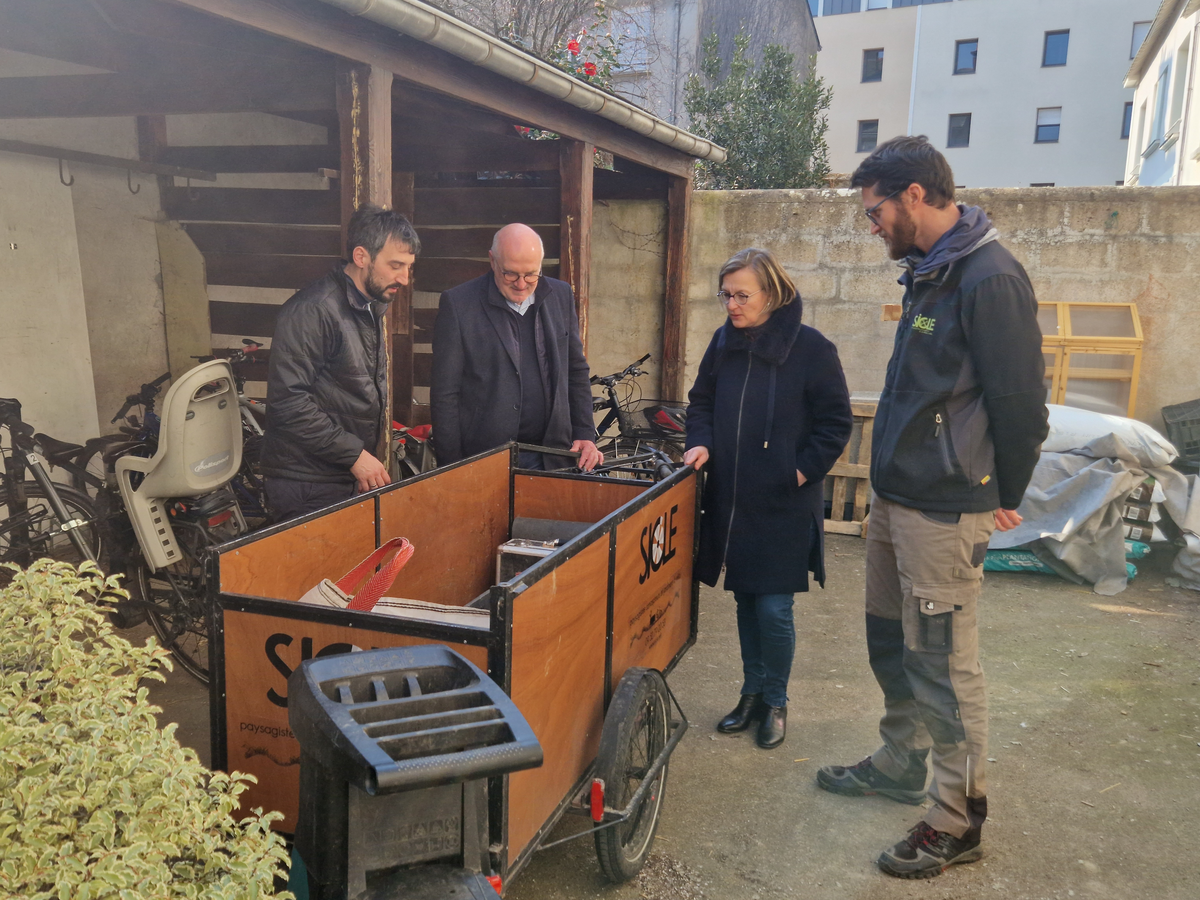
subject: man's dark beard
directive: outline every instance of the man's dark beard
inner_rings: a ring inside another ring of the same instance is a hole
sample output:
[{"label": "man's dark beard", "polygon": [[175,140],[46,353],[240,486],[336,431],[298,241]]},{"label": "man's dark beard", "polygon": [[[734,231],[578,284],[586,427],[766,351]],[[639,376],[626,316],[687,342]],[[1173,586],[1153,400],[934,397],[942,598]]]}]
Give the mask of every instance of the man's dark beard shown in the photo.
[{"label": "man's dark beard", "polygon": [[909,255],[915,247],[916,226],[906,208],[901,204],[897,202],[892,228],[892,234],[890,238],[885,235],[885,242],[891,259],[899,260]]},{"label": "man's dark beard", "polygon": [[386,294],[384,285],[373,277],[373,271],[367,270],[364,281],[367,295],[378,302],[389,303],[395,298],[396,294],[390,296]]}]

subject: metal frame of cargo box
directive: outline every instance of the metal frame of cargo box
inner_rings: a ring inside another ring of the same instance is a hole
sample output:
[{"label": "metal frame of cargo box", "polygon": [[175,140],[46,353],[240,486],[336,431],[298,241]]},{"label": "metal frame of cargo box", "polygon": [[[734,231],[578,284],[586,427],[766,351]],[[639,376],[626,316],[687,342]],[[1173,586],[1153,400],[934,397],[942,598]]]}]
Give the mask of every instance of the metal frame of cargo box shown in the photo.
[{"label": "metal frame of cargo box", "polygon": [[[489,587],[491,612],[488,630],[454,624],[416,622],[377,614],[346,611],[289,601],[220,591],[220,556],[367,500],[374,502],[375,546],[381,545],[380,496],[479,461],[497,452],[492,451],[356,497],[312,514],[258,531],[216,548],[206,560],[210,605],[210,712],[212,768],[229,772],[226,693],[225,616],[228,611],[255,613],[288,620],[347,627],[457,646],[472,646],[486,648],[488,675],[512,695],[512,602],[530,587],[601,540],[608,540],[606,632],[604,666],[604,712],[608,710],[613,690],[613,638],[617,527],[689,478],[696,478],[692,548],[693,562],[698,548],[701,497],[699,476],[686,466],[621,506],[510,581]],[[509,776],[488,779],[490,843],[501,848],[493,863],[505,881],[519,873],[584,788],[593,768],[588,765],[548,818],[514,859],[509,860]],[[518,444],[504,446],[509,453],[509,533],[514,516],[514,491],[517,475],[611,485],[616,481],[608,477],[517,469]],[[689,603],[690,622],[687,639],[662,671],[668,675],[696,641],[698,623],[699,583],[692,572]]]}]

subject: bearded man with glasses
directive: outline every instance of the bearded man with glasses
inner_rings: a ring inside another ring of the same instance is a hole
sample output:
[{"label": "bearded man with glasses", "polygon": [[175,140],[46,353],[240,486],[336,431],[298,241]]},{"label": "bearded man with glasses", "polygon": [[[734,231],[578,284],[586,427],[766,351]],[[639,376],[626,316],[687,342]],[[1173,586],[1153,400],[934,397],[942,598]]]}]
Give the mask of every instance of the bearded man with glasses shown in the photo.
[{"label": "bearded man with glasses", "polygon": [[879,235],[902,268],[903,309],[874,422],[870,478],[873,494],[866,544],[865,628],[869,663],[884,696],[880,748],[857,764],[822,766],[817,773],[817,786],[843,796],[879,795],[911,806],[925,803],[929,768],[933,775],[922,820],[875,861],[883,873],[902,878],[927,878],[982,857],[981,830],[987,815],[987,699],[980,660],[977,611],[986,552],[993,530],[1010,530],[1022,521],[1017,511],[1048,432],[1041,337],[1033,288],[1023,267],[998,241],[998,233],[982,208],[955,204],[953,174],[945,158],[922,137],[902,136],[880,145],[854,172],[850,186],[860,189],[871,233]]},{"label": "bearded man with glasses", "polygon": [[[580,340],[573,293],[568,283],[541,274],[544,249],[540,235],[525,224],[513,223],[497,231],[489,252],[490,272],[441,294],[434,332],[431,389],[433,440],[439,464],[448,464],[513,441],[577,452],[579,466],[588,472],[603,459],[596,447],[589,369]],[[518,464],[523,468],[546,469],[575,465],[571,458],[522,450]]]}]

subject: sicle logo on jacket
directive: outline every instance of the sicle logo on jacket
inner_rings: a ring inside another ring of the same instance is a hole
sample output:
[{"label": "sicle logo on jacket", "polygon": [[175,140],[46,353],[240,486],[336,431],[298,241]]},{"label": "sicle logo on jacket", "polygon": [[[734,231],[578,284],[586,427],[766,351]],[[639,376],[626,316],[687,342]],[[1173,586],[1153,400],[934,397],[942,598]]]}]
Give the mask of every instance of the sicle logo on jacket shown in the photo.
[{"label": "sicle logo on jacket", "polygon": [[933,333],[936,322],[934,317],[919,315],[913,321],[912,329],[921,333],[929,335]]}]

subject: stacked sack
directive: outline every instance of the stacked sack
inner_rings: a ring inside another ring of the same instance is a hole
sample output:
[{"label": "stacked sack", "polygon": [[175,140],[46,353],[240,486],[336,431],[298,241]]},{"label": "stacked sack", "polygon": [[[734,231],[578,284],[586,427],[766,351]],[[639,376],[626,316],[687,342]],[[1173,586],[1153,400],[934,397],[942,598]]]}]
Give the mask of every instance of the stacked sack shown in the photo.
[{"label": "stacked sack", "polygon": [[1154,477],[1148,477],[1128,495],[1122,510],[1127,558],[1140,558],[1149,553],[1149,543],[1170,540],[1165,532],[1160,524],[1163,520],[1163,512],[1160,506],[1166,499],[1165,494]]}]

